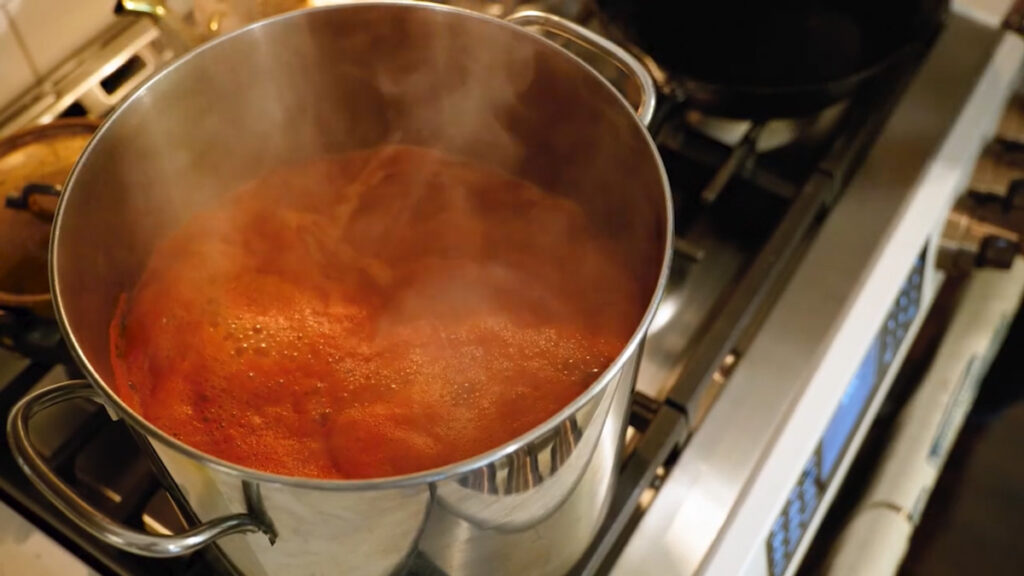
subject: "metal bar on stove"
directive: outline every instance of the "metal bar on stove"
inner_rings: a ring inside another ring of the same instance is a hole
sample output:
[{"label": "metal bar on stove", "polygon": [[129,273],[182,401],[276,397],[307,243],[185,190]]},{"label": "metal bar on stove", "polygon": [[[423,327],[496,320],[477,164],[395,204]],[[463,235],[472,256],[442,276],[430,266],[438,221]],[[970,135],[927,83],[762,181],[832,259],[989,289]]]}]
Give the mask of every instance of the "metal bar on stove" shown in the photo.
[{"label": "metal bar on stove", "polygon": [[624,544],[624,538],[630,535],[626,529],[637,512],[637,504],[642,494],[652,483],[658,468],[668,459],[671,453],[685,442],[690,427],[686,415],[670,405],[661,406],[648,426],[636,448],[626,461],[618,477],[607,516],[598,531],[591,546],[570,574],[588,576],[609,569],[609,564],[616,556],[615,552]]},{"label": "metal bar on stove", "polygon": [[[686,360],[683,371],[666,399],[693,417],[698,413],[694,403],[700,390],[708,383],[736,342],[780,275],[779,271],[817,217],[832,188],[830,179],[822,174],[815,174],[792,203],[782,221],[739,282],[714,322],[700,339]],[[699,426],[700,420],[693,420],[691,426]]]},{"label": "metal bar on stove", "polygon": [[744,164],[755,154],[757,141],[763,128],[763,123],[753,123],[742,139],[732,150],[726,160],[718,169],[701,193],[701,201],[706,204],[712,204]]},{"label": "metal bar on stove", "polygon": [[[687,159],[698,163],[709,168],[717,170],[726,162],[734,150],[720,143],[696,136],[692,133],[685,136],[686,142],[681,142],[671,135],[665,136],[659,141],[665,144],[667,148]],[[742,170],[740,174],[734,174],[732,179],[738,179],[781,198],[794,198],[800,189],[790,180],[779,176],[766,169],[762,168],[756,164]]]}]

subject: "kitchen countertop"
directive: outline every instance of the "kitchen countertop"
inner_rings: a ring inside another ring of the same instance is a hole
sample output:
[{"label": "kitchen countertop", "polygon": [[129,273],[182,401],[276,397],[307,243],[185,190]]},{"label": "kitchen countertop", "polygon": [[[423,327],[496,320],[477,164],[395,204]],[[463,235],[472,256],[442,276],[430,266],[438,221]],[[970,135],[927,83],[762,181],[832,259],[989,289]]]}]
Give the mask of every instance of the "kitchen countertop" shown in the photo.
[{"label": "kitchen countertop", "polygon": [[0,576],[22,576],[26,575],[41,576],[99,576],[98,574],[6,505],[0,502],[0,565]]}]

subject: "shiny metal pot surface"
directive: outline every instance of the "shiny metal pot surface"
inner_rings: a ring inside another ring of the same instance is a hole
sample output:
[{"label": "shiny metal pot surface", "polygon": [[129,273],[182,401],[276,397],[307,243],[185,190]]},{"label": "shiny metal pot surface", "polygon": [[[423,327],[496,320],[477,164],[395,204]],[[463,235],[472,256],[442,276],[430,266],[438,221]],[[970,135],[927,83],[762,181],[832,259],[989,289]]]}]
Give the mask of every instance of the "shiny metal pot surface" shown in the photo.
[{"label": "shiny metal pot surface", "polygon": [[[670,255],[671,203],[663,167],[644,125],[611,86],[572,55],[521,26],[538,26],[575,39],[613,59],[645,87],[641,117],[649,118],[654,96],[642,67],[620,49],[570,24],[539,13],[518,14],[512,23],[443,6],[406,2],[362,2],[296,12],[259,23],[194,50],[144,85],[104,123],[69,177],[55,220],[50,259],[52,292],[64,334],[89,381],[65,383],[25,398],[11,413],[7,430],[14,454],[35,484],[72,518],[109,543],[139,555],[164,556],[184,554],[215,542],[245,574],[383,574],[399,572],[415,551],[449,574],[563,574],[584,551],[607,509],[616,472],[641,345],[666,280]],[[553,192],[574,198],[628,257],[631,271],[649,296],[649,306],[624,350],[584,394],[543,424],[498,449],[446,467],[407,476],[365,481],[332,481],[284,477],[243,468],[192,449],[153,427],[111,392],[108,327],[119,294],[133,286],[153,246],[196,210],[277,165],[388,142],[427,146],[496,166]],[[160,536],[136,531],[105,518],[58,481],[30,444],[27,422],[40,410],[77,396],[103,403],[147,439],[202,524],[184,535]]]}]

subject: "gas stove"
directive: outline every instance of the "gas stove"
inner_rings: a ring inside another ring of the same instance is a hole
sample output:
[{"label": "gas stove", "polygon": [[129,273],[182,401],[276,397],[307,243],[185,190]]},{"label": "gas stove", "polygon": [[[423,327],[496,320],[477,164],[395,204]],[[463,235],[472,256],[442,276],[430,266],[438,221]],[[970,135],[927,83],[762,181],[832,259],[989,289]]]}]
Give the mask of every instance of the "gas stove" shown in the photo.
[{"label": "gas stove", "polygon": [[[758,122],[710,117],[692,110],[676,94],[662,94],[651,129],[669,176],[676,210],[675,254],[669,285],[646,340],[626,436],[624,457],[610,511],[591,546],[573,571],[582,574],[793,574],[946,277],[937,266],[946,216],[966,186],[982,146],[992,136],[1024,64],[1024,41],[967,7],[954,11],[932,45],[845,101],[811,117]],[[47,412],[34,423],[33,438],[53,467],[84,499],[119,521],[157,533],[178,533],[198,520],[130,429],[91,404],[71,404]],[[154,26],[142,21],[118,26],[91,55],[63,72],[63,81],[1,113],[0,133],[70,115],[102,116],[121,97],[171,57]],[[0,499],[44,534],[37,537],[80,561],[80,574],[232,574],[236,570],[214,549],[170,561],[140,558],[110,548],[77,526],[33,488],[6,449],[0,452]],[[31,358],[0,350],[0,410],[4,415],[27,391],[78,375],[75,367],[44,355]],[[541,6],[608,34],[588,2],[542,2]],[[522,2],[452,2],[499,16],[523,7]],[[414,574],[437,574],[429,558],[418,556],[408,570]]]}]

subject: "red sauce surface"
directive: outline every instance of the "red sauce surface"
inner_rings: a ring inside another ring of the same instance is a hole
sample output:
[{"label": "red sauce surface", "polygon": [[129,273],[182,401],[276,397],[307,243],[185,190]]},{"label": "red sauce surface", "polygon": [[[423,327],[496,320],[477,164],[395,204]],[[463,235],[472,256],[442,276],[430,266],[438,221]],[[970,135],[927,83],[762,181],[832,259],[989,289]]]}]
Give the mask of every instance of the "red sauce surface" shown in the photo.
[{"label": "red sauce surface", "polygon": [[642,314],[644,302],[613,248],[589,227],[579,206],[496,171],[421,148],[389,146],[282,168],[229,195],[214,208],[196,214],[156,248],[137,286],[123,297],[110,329],[116,393],[159,429],[204,452],[247,467],[285,475],[322,478],[384,477],[431,469],[477,455],[506,442],[546,420],[584,391],[620,352]]}]

